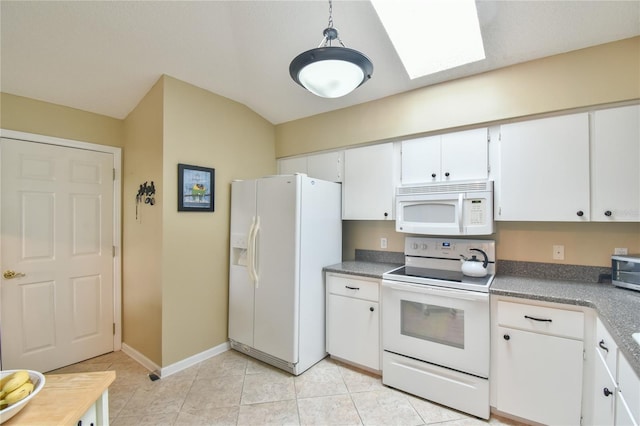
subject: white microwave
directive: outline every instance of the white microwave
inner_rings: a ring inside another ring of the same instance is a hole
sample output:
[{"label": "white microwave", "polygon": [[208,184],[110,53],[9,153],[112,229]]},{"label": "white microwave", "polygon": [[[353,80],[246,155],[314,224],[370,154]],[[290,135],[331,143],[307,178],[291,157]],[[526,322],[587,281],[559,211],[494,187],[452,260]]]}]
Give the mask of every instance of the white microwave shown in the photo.
[{"label": "white microwave", "polygon": [[462,181],[460,182],[404,186],[396,187],[396,231],[405,233],[435,235],[489,235],[494,233],[493,198],[493,181]]}]

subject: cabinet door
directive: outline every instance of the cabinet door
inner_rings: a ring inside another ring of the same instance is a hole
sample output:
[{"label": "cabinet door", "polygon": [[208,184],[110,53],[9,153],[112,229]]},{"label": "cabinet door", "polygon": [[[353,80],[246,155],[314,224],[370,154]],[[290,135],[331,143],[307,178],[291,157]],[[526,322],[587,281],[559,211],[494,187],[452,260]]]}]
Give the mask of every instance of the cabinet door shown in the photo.
[{"label": "cabinet door", "polygon": [[580,425],[581,413],[583,355],[583,342],[580,341],[502,327],[498,327],[497,370],[497,389],[496,404],[498,410],[536,422],[552,425]]},{"label": "cabinet door", "polygon": [[278,160],[278,174],[288,174],[303,173],[307,174],[307,156],[302,157],[284,158]]},{"label": "cabinet door", "polygon": [[393,143],[384,143],[365,147],[349,149],[345,151],[345,170],[343,184],[343,219],[350,220],[394,220],[394,204],[396,180],[396,157]]},{"label": "cabinet door", "polygon": [[454,181],[487,179],[488,175],[488,155],[487,128],[480,128],[466,131],[443,134],[441,138],[441,168],[442,180],[456,180]]},{"label": "cabinet door", "polygon": [[618,393],[616,400],[616,409],[615,426],[637,426],[638,424],[634,418],[622,394]]},{"label": "cabinet door", "polygon": [[307,166],[308,176],[319,179],[335,182],[342,182],[343,175],[344,155],[344,151],[336,151],[325,153],[315,154],[307,156]]},{"label": "cabinet door", "polygon": [[594,112],[593,134],[592,183],[592,200],[591,220],[596,221],[640,221],[640,105],[602,110]]},{"label": "cabinet door", "polygon": [[495,215],[496,220],[517,221],[589,221],[589,125],[587,113],[576,114],[514,123],[501,126],[500,155],[500,177],[496,192],[497,201]]},{"label": "cabinet door", "polygon": [[401,180],[403,185],[437,182],[441,180],[441,159],[440,155],[441,151],[440,146],[441,136],[436,136],[426,137],[402,141],[401,144]]},{"label": "cabinet door", "polygon": [[640,380],[622,353],[618,350],[618,369],[617,376],[620,394],[619,398],[623,397],[627,408],[636,425],[640,420]]},{"label": "cabinet door", "polygon": [[327,349],[330,354],[348,361],[377,370],[380,370],[379,319],[379,308],[378,303],[359,299],[336,295],[330,295],[328,299],[329,307],[327,314],[327,334],[328,340]]},{"label": "cabinet door", "polygon": [[614,422],[616,406],[616,397],[617,391],[614,378],[608,369],[605,360],[602,359],[598,349],[594,349],[594,364],[593,411],[592,424],[597,425],[612,425]]}]

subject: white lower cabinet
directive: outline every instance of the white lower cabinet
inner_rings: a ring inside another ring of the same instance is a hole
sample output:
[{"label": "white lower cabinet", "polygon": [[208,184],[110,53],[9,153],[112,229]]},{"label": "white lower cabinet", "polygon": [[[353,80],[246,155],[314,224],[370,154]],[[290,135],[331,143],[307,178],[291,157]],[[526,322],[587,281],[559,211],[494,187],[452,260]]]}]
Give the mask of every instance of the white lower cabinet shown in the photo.
[{"label": "white lower cabinet", "polygon": [[640,380],[622,353],[618,350],[618,371],[617,375],[618,383],[618,388],[616,412],[616,420],[615,424],[622,426],[632,425],[636,426],[640,424]]},{"label": "white lower cabinet", "polygon": [[380,281],[363,277],[328,273],[326,277],[327,293],[327,315],[326,340],[327,352],[333,356],[341,359],[376,371],[380,371],[380,326],[379,291]]},{"label": "white lower cabinet", "polygon": [[593,369],[593,383],[591,388],[585,388],[585,392],[590,392],[592,397],[591,414],[590,418],[587,416],[585,424],[598,425],[613,425],[615,421],[615,416],[618,390],[616,377],[617,367],[617,354],[618,350],[617,345],[598,317],[596,320],[595,333],[591,353],[591,361]]},{"label": "white lower cabinet", "polygon": [[608,368],[606,362],[598,353],[593,357],[594,367],[593,406],[592,425],[613,425],[615,419],[617,387],[615,380]]},{"label": "white lower cabinet", "polygon": [[497,325],[494,329],[495,366],[496,408],[501,412],[527,420],[552,425],[579,425],[581,421],[582,381],[583,377],[584,327],[583,312],[563,310],[544,306],[498,301]]}]

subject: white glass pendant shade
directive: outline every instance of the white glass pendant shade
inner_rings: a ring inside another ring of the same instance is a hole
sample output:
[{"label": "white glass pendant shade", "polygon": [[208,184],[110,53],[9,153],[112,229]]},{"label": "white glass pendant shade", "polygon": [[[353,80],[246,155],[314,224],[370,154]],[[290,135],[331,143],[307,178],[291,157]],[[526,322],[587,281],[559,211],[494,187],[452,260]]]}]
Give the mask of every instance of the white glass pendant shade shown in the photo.
[{"label": "white glass pendant shade", "polygon": [[351,92],[363,82],[364,74],[361,68],[354,64],[349,62],[336,60],[324,60],[309,64],[301,70],[298,75],[300,82],[304,87],[315,95],[327,98],[335,98],[343,96]]},{"label": "white glass pendant shade", "polygon": [[290,74],[293,80],[317,96],[328,98],[336,98],[346,95],[364,83],[371,77],[373,66],[370,60],[360,52],[344,47],[321,47],[304,52],[299,55],[290,63]]}]

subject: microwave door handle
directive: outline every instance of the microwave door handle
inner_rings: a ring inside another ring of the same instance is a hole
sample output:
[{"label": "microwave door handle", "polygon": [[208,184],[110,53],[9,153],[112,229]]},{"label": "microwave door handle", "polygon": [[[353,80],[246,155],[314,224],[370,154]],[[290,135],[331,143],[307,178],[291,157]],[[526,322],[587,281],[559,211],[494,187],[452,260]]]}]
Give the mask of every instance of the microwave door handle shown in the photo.
[{"label": "microwave door handle", "polygon": [[463,205],[464,193],[460,193],[458,196],[458,222],[459,232],[461,236],[463,233]]}]

